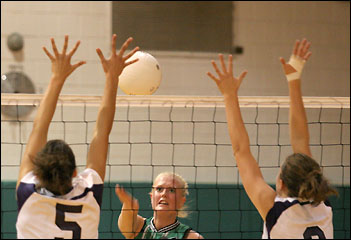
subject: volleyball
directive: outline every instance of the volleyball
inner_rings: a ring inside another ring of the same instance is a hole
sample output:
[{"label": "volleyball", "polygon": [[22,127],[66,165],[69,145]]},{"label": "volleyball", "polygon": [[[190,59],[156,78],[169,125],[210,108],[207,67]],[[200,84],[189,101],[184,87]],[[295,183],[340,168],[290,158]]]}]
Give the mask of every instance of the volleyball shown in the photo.
[{"label": "volleyball", "polygon": [[119,86],[125,94],[132,95],[150,95],[154,93],[159,87],[162,79],[162,73],[158,62],[155,57],[150,54],[146,52],[141,51],[137,51],[128,61],[138,58],[138,61],[126,67],[123,71],[119,78]]}]

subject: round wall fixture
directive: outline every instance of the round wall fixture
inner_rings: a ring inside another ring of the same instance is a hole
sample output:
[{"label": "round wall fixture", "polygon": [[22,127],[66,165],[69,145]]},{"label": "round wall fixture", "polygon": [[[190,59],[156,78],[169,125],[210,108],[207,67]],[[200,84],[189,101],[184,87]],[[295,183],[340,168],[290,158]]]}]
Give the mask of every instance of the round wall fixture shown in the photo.
[{"label": "round wall fixture", "polygon": [[24,44],[24,42],[23,38],[21,34],[15,32],[15,33],[10,34],[7,39],[7,44],[10,50],[14,51],[18,51],[22,49]]},{"label": "round wall fixture", "polygon": [[[35,93],[35,89],[34,85],[28,76],[21,72],[16,72],[12,71],[14,72],[9,72],[2,75],[1,78],[1,93]],[[10,106],[1,106],[1,113],[7,116],[16,117],[21,117],[27,115],[36,107],[32,106],[8,105]]]}]

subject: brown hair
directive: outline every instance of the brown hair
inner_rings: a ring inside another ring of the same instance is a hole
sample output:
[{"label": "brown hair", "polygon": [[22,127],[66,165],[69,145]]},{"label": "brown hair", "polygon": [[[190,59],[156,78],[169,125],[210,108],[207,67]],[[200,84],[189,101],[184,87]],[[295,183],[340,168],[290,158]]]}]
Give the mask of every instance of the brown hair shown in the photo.
[{"label": "brown hair", "polygon": [[288,192],[287,193],[289,197],[296,197],[301,199],[310,200],[312,201],[312,204],[317,205],[321,202],[327,199],[328,196],[333,194],[338,195],[337,191],[331,187],[327,179],[323,176],[322,171],[319,165],[315,160],[305,154],[297,153],[288,156],[282,167],[280,177],[287,188]]},{"label": "brown hair", "polygon": [[39,151],[33,161],[33,174],[37,177],[39,181],[38,188],[43,187],[56,195],[63,195],[69,192],[71,188],[72,184],[72,176],[75,169],[76,168],[75,157],[69,145],[62,140],[49,140],[40,152]]}]

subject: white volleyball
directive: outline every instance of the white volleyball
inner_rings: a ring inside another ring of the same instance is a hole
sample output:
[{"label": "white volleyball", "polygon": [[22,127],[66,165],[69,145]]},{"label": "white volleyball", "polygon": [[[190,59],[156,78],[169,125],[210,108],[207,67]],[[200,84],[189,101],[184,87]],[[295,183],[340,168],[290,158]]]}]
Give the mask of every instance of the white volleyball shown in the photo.
[{"label": "white volleyball", "polygon": [[128,61],[138,58],[138,61],[124,68],[119,78],[119,86],[125,94],[132,95],[150,95],[154,93],[159,87],[162,79],[162,73],[158,62],[155,57],[150,54],[146,52],[141,51],[137,51],[132,57],[127,60]]}]

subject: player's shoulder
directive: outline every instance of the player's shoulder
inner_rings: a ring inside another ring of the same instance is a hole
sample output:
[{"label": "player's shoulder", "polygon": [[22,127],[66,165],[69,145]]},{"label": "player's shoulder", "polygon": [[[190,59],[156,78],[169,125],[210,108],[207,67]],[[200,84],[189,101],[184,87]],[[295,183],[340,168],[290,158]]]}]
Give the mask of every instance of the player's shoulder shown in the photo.
[{"label": "player's shoulder", "polygon": [[89,184],[103,184],[103,182],[101,178],[97,172],[93,169],[89,168],[87,168],[80,172],[73,180],[73,182],[78,182],[83,181],[88,183]]},{"label": "player's shoulder", "polygon": [[26,173],[20,180],[20,182],[30,184],[34,184],[38,183],[38,180],[34,174],[33,171],[30,171]]}]

